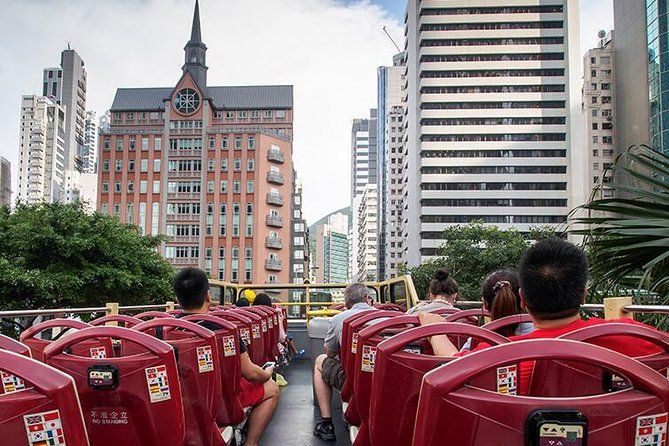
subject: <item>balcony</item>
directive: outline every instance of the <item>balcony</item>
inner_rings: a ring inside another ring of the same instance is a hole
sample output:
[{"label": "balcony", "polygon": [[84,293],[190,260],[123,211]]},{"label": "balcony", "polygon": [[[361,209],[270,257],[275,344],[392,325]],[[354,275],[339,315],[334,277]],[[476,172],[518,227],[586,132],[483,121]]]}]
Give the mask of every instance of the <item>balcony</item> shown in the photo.
[{"label": "balcony", "polygon": [[269,215],[267,215],[266,219],[266,223],[268,226],[273,227],[282,228],[283,226],[283,221],[281,216]]},{"label": "balcony", "polygon": [[170,149],[168,154],[172,157],[184,156],[191,157],[195,156],[200,157],[202,154],[202,149],[200,148],[195,148],[191,149]]},{"label": "balcony", "polygon": [[175,242],[186,243],[186,242],[191,243],[195,243],[199,242],[199,236],[190,235],[186,236],[180,235],[176,235],[171,238],[171,241]]},{"label": "balcony", "polygon": [[197,265],[199,259],[195,258],[173,258],[167,260],[174,265]]},{"label": "balcony", "polygon": [[282,240],[278,237],[266,237],[265,244],[266,248],[277,249],[282,249],[283,245],[282,244]]},{"label": "balcony", "polygon": [[267,159],[270,161],[275,162],[281,164],[285,162],[285,156],[283,152],[279,149],[277,148],[273,148],[268,151]]},{"label": "balcony", "polygon": [[167,216],[167,220],[180,221],[193,221],[197,222],[200,218],[200,214],[168,214]]},{"label": "balcony", "polygon": [[167,194],[167,198],[170,199],[195,199],[200,197],[200,192],[171,192]]},{"label": "balcony", "polygon": [[272,258],[268,258],[265,262],[265,269],[271,271],[281,271],[282,269],[282,264],[280,260]]},{"label": "balcony", "polygon": [[271,192],[267,194],[267,203],[271,205],[282,206],[284,205],[284,201],[283,197],[279,194],[277,193]]},{"label": "balcony", "polygon": [[168,177],[179,178],[201,178],[202,176],[202,171],[169,171],[168,173]]},{"label": "balcony", "polygon": [[273,171],[268,171],[267,177],[267,181],[270,183],[279,185],[283,185],[284,183],[284,178],[282,173],[281,172]]}]

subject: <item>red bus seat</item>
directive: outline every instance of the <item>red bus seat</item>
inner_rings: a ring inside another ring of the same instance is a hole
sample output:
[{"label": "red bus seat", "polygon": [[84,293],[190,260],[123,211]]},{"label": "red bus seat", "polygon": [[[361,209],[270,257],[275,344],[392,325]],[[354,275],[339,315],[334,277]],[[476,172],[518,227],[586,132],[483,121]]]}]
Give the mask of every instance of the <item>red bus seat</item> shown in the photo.
[{"label": "red bus seat", "polygon": [[418,354],[405,351],[406,348],[434,335],[452,335],[475,339],[494,345],[506,343],[508,339],[496,333],[471,325],[459,323],[442,323],[412,328],[381,342],[371,356],[367,368],[373,370],[371,401],[369,412],[369,431],[371,443],[375,445],[388,445],[392,444],[405,445],[410,444],[421,384],[424,375],[435,368],[454,359],[450,357],[436,357],[426,353]]},{"label": "red bus seat", "polygon": [[[615,377],[610,371],[582,363],[570,363],[557,360],[553,361],[540,361],[536,362],[533,370],[530,391],[530,395],[559,397],[563,395],[589,395],[623,389],[630,385],[621,377]],[[662,351],[657,354],[635,359],[659,372],[666,378],[669,365],[669,334],[645,326],[621,323],[607,323],[583,328],[564,335],[559,338],[569,340],[591,343],[596,345],[604,338],[623,336],[649,342],[660,347]],[[546,383],[558,383],[559,385],[550,385]]]},{"label": "red bus seat", "polygon": [[246,345],[248,354],[251,361],[258,365],[259,361],[261,365],[265,363],[262,362],[264,347],[264,342],[262,339],[254,338],[252,334],[253,330],[253,325],[258,325],[248,314],[244,314],[233,310],[220,310],[209,313],[210,315],[227,320],[235,324],[238,328],[241,338]]},{"label": "red bus seat", "polygon": [[[89,324],[79,321],[71,319],[62,319],[58,318],[36,324],[23,331],[20,335],[20,341],[30,348],[34,359],[44,362],[44,349],[54,341],[37,337],[45,330],[57,328],[66,330],[60,332],[58,337],[66,337],[71,335],[72,329],[80,330],[91,327]],[[71,346],[72,353],[76,355],[102,358],[106,357],[113,356],[113,346],[110,338],[95,339],[87,338],[86,341]]]},{"label": "red bus seat", "polygon": [[532,323],[533,321],[530,315],[525,313],[517,314],[505,317],[495,320],[483,325],[483,328],[496,332],[500,329],[524,323]]},{"label": "red bus seat", "polygon": [[252,306],[242,308],[246,311],[250,311],[262,317],[261,325],[264,342],[264,346],[266,361],[274,361],[278,355],[278,328],[275,333],[274,326],[274,319],[273,321],[274,312],[271,308],[264,306]]},{"label": "red bus seat", "polygon": [[[360,421],[359,432],[352,434],[356,437],[354,445],[370,445],[368,426],[373,372],[368,366],[362,367],[366,351],[371,351],[377,348],[378,344],[389,337],[406,330],[421,325],[417,315],[403,315],[382,321],[362,329],[358,334],[358,350],[360,354],[355,355],[354,380],[354,387],[351,405],[356,407]],[[424,348],[420,348],[421,353]]]},{"label": "red bus seat", "polygon": [[457,308],[445,307],[447,308],[439,308],[431,311],[428,313],[438,314],[443,316],[447,316],[453,314],[464,311]]},{"label": "red bus seat", "polygon": [[245,417],[244,409],[238,399],[241,374],[240,350],[239,343],[240,337],[238,329],[234,323],[215,316],[198,314],[186,316],[182,319],[195,323],[204,322],[217,325],[221,328],[214,330],[218,341],[219,359],[222,384],[222,404],[217,415],[217,423],[222,426],[241,424]]},{"label": "red bus seat", "polygon": [[146,311],[135,315],[134,317],[145,321],[157,318],[173,317],[170,313],[166,312],[154,311]]},{"label": "red bus seat", "polygon": [[491,316],[487,310],[477,308],[477,309],[460,310],[453,313],[449,314],[444,317],[444,322],[456,322],[467,323],[473,325],[482,325],[483,318]]},{"label": "red bus seat", "polygon": [[14,339],[4,335],[0,334],[0,350],[5,350],[20,354],[21,355],[29,357],[33,357],[29,348],[29,347],[22,343]]},{"label": "red bus seat", "polygon": [[[0,366],[0,381],[2,385],[0,388],[0,395],[7,393],[11,393],[20,390],[25,389],[25,382],[20,378],[4,370]],[[31,350],[25,345],[7,336],[0,334],[0,350],[10,351],[17,354],[32,358]]]},{"label": "red bus seat", "polygon": [[380,303],[376,303],[378,304],[374,304],[375,309],[393,311],[404,312],[404,311],[399,305],[390,303],[384,303],[386,304]]},{"label": "red bus seat", "polygon": [[20,446],[55,445],[88,446],[89,442],[75,385],[71,377],[53,368],[20,354],[6,350],[0,350],[0,370],[18,379],[22,383],[21,388],[0,395],[0,433],[3,445]]},{"label": "red bus seat", "polygon": [[[46,363],[72,376],[76,384],[89,436],[94,446],[142,445],[183,446],[185,430],[181,392],[174,350],[170,345],[146,334],[120,327],[92,327],[77,332],[54,342],[45,349],[44,354]],[[95,338],[119,339],[123,342],[133,343],[146,349],[145,353],[126,357],[89,358],[66,353],[71,346]]]},{"label": "red bus seat", "polygon": [[184,446],[197,446],[201,445],[222,446],[227,444],[223,439],[216,422],[223,405],[219,343],[215,333],[193,322],[177,318],[158,318],[135,326],[133,330],[145,333],[154,332],[157,327],[162,327],[165,341],[173,347],[176,352],[183,405],[186,432]]},{"label": "red bus seat", "polygon": [[266,349],[266,345],[269,345],[269,342],[264,335],[262,329],[263,320],[265,321],[264,317],[252,311],[249,311],[244,308],[240,308],[227,311],[245,316],[251,320],[251,339],[254,344],[254,348],[250,355],[251,361],[257,365],[262,366],[267,360]]},{"label": "red bus seat", "polygon": [[[604,446],[657,445],[666,444],[667,412],[669,405],[669,381],[658,378],[657,372],[635,360],[598,346],[572,341],[547,339],[514,342],[485,349],[458,359],[427,374],[423,380],[412,445],[417,446],[444,445],[444,439],[459,446],[488,445],[543,445],[554,444]],[[601,368],[611,369],[628,379],[633,387],[623,391],[587,397],[547,398],[519,396],[488,391],[468,385],[473,375],[498,370],[512,362],[555,359],[588,363]]]},{"label": "red bus seat", "polygon": [[[351,346],[351,335],[349,332],[349,327],[352,322],[358,318],[362,317],[370,311],[379,311],[377,310],[368,310],[356,313],[349,316],[343,321],[342,328],[342,335],[341,340],[339,357],[342,364],[345,368],[350,354],[351,348],[345,348],[345,346]],[[354,349],[356,344],[352,344]]]},{"label": "red bus seat", "polygon": [[126,315],[118,314],[113,315],[109,315],[98,318],[90,321],[90,325],[95,326],[102,326],[111,323],[115,322],[126,328],[130,328],[143,322],[143,320],[139,318]]},{"label": "red bus seat", "polygon": [[[397,317],[403,315],[397,312],[385,310],[373,310],[359,313],[346,319],[343,323],[342,334],[342,341],[340,349],[340,359],[343,366],[346,379],[341,390],[341,397],[344,402],[350,402],[354,387],[353,386],[355,363],[355,358],[358,352],[358,339],[359,331],[363,329],[365,325],[377,319],[383,318]],[[353,419],[346,419],[351,424],[358,425],[357,413],[354,413],[355,409],[352,409],[351,415]],[[344,408],[344,413],[346,413],[349,405]]]}]

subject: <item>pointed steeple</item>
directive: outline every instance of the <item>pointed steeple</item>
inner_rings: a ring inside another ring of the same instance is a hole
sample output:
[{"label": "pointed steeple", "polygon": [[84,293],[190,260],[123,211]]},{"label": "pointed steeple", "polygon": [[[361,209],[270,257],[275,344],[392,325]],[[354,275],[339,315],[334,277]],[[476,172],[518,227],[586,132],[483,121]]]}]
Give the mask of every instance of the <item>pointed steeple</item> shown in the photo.
[{"label": "pointed steeple", "polygon": [[206,45],[202,42],[199,6],[199,1],[196,0],[192,24],[191,37],[184,48],[185,52],[185,63],[182,69],[184,73],[189,72],[203,92],[206,88],[206,76],[207,72],[206,59]]}]

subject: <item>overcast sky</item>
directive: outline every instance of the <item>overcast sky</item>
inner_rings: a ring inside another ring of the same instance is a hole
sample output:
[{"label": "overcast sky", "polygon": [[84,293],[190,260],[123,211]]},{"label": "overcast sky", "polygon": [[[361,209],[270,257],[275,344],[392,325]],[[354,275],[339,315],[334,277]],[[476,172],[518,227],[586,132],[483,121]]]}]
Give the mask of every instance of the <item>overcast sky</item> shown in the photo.
[{"label": "overcast sky", "polygon": [[[294,128],[294,163],[303,182],[305,214],[309,222],[349,204],[351,119],[365,116],[376,103],[376,67],[391,64],[394,48],[382,31],[384,24],[401,47],[403,35],[401,24],[405,0],[355,1],[351,0],[201,0],[203,39],[208,47],[209,85],[294,84],[295,115]],[[184,45],[189,37],[194,0],[0,0],[5,19],[0,30],[1,51],[0,82],[5,91],[0,97],[0,155],[12,161],[13,188],[16,193],[20,104],[21,94],[40,94],[43,67],[59,65],[61,52],[69,42],[85,61],[88,77],[88,108],[100,114],[110,107],[116,87],[173,86],[180,77]],[[596,32],[613,26],[612,0],[581,0],[581,53],[596,44]]]}]

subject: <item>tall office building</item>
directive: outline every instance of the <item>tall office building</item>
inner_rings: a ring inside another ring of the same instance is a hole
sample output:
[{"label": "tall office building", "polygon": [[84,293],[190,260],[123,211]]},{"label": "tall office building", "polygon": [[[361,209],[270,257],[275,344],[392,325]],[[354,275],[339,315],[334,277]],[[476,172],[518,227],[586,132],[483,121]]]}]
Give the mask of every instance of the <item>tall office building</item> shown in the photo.
[{"label": "tall office building", "polygon": [[450,226],[478,220],[504,228],[514,227],[524,232],[541,225],[558,225],[564,222],[570,209],[586,200],[587,193],[580,98],[578,0],[496,0],[480,1],[409,0],[405,25],[407,61],[407,101],[405,137],[403,234],[407,264],[414,265],[438,253],[443,230]]},{"label": "tall office building", "polygon": [[589,160],[587,164],[589,168],[588,178],[591,182],[591,188],[598,190],[597,198],[607,198],[612,196],[613,192],[608,185],[613,181],[613,173],[610,169],[615,159],[615,151],[613,143],[614,135],[615,99],[615,72],[613,32],[606,33],[600,30],[599,36],[600,40],[597,47],[589,50],[584,57],[584,74],[582,103],[587,135],[586,142],[588,149],[586,153]]},{"label": "tall office building", "polygon": [[614,0],[614,29],[620,31],[615,34],[614,44],[616,63],[615,74],[616,96],[616,148],[619,153],[633,145],[646,144],[669,155],[669,106],[662,98],[662,92],[669,89],[669,73],[660,67],[669,64],[669,49],[663,41],[669,21],[669,6],[666,2],[654,0]]},{"label": "tall office building", "polygon": [[33,204],[44,202],[52,202],[60,200],[61,194],[65,180],[65,141],[66,109],[45,96],[22,96],[20,134],[20,151],[18,173],[18,198],[22,203]]},{"label": "tall office building", "polygon": [[326,222],[315,226],[313,239],[312,254],[312,261],[314,280],[317,283],[347,283],[349,280],[348,269],[349,243],[348,236],[349,226],[348,215],[341,213],[337,213],[329,215]]},{"label": "tall office building", "polygon": [[99,136],[99,209],[138,226],[143,233],[167,235],[168,239],[161,248],[164,255],[175,266],[199,266],[216,278],[239,283],[288,283],[291,279],[291,254],[293,177],[292,164],[293,86],[209,86],[207,82],[206,47],[201,38],[199,7],[196,2],[190,37],[185,47],[185,60],[180,78],[174,86],[163,88],[119,88],[112,105],[110,129]]},{"label": "tall office building", "polygon": [[11,205],[11,165],[9,161],[3,157],[0,157],[0,206]]},{"label": "tall office building", "polygon": [[402,169],[403,165],[402,142],[404,111],[403,103],[404,89],[404,53],[399,53],[394,58],[394,65],[390,67],[379,67],[377,71],[378,87],[378,129],[377,133],[378,153],[378,238],[378,271],[377,276],[380,280],[397,275],[397,265],[402,262],[402,234],[401,230],[402,212]]},{"label": "tall office building", "polygon": [[[293,177],[294,179],[292,201],[292,236],[290,243],[292,253],[291,258],[291,282],[299,284],[304,283],[304,279],[308,279],[309,267],[309,257],[310,253],[309,246],[309,231],[304,217],[302,204],[303,186],[301,180],[297,177],[297,173],[293,169]],[[276,242],[276,239],[268,239],[268,241]],[[280,245],[280,242],[274,245]]]},{"label": "tall office building", "polygon": [[98,122],[96,118],[96,113],[93,111],[87,111],[86,116],[84,130],[84,141],[82,155],[82,173],[92,174],[96,172],[96,153],[98,129]]},{"label": "tall office building", "polygon": [[378,188],[376,184],[367,184],[359,200],[358,208],[352,211],[357,212],[357,238],[356,242],[358,247],[356,260],[356,267],[354,276],[356,281],[374,281],[378,280],[378,272],[377,268],[378,256]]}]

